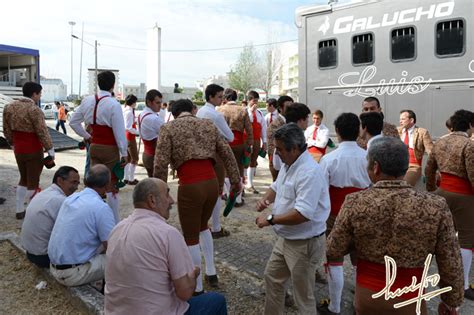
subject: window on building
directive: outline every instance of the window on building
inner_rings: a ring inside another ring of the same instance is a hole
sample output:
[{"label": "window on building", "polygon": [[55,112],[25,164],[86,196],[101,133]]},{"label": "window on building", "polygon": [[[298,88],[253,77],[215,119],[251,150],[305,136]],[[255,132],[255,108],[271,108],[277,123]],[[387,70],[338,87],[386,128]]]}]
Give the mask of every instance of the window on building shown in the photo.
[{"label": "window on building", "polygon": [[391,33],[391,57],[392,61],[400,61],[411,60],[415,59],[415,31],[414,27],[408,27],[404,28],[394,29]]},{"label": "window on building", "polygon": [[327,40],[319,42],[318,57],[319,63],[319,67],[322,68],[332,68],[336,67],[337,63],[337,43],[335,39],[330,39],[332,40]]},{"label": "window on building", "polygon": [[374,57],[374,42],[372,33],[368,33],[366,34],[357,35],[352,38],[352,61],[354,65],[364,64],[368,64],[373,63]]},{"label": "window on building", "polygon": [[438,23],[436,29],[436,54],[439,56],[447,56],[460,55],[464,53],[464,20],[452,20]]}]

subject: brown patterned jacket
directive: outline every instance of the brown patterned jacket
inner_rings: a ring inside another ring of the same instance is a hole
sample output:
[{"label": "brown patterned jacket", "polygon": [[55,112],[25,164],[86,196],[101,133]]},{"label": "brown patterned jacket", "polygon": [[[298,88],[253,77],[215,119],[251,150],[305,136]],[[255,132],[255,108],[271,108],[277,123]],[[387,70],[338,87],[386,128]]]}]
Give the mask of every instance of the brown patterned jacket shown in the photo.
[{"label": "brown patterned jacket", "polygon": [[6,139],[10,144],[15,145],[13,142],[13,131],[18,131],[36,133],[43,148],[47,151],[53,148],[52,141],[46,124],[44,115],[41,109],[36,105],[32,99],[24,97],[14,101],[5,107],[3,113],[3,131]]},{"label": "brown patterned jacket", "polygon": [[474,143],[465,132],[453,132],[448,135],[444,136],[435,142],[431,153],[428,158],[427,164],[425,169],[426,183],[426,187],[428,191],[432,191],[436,190],[436,172],[438,171],[451,174],[468,180],[471,182],[471,187],[474,187]]},{"label": "brown patterned jacket", "polygon": [[246,146],[252,146],[253,142],[253,136],[252,125],[249,118],[246,108],[241,107],[234,102],[228,102],[227,104],[216,107],[216,110],[223,114],[225,120],[229,126],[232,131],[238,131],[243,133],[245,130],[246,136]]},{"label": "brown patterned jacket", "polygon": [[275,146],[273,140],[275,131],[286,123],[282,116],[278,115],[278,117],[272,121],[272,122],[267,128],[267,151],[269,155],[273,155],[275,150]]},{"label": "brown patterned jacket", "polygon": [[396,262],[398,267],[413,268],[424,267],[424,263],[429,253],[435,255],[439,273],[441,277],[440,287],[451,286],[452,290],[441,295],[441,299],[447,304],[453,307],[461,305],[464,293],[463,284],[463,272],[459,244],[455,233],[452,215],[444,198],[425,192],[417,191],[404,181],[396,180],[390,181],[378,181],[373,187],[363,191],[351,194],[347,196],[327,241],[327,253],[328,259],[336,259],[348,254],[351,247],[356,249],[358,257],[371,262],[384,264],[384,255],[392,257]]},{"label": "brown patterned jacket", "polygon": [[[382,129],[383,136],[399,137],[399,134],[396,126],[392,124],[388,123],[384,121],[383,126],[383,131]],[[367,142],[369,141],[363,138],[359,135],[359,137],[357,139],[357,144],[362,148],[366,150],[367,148]]]},{"label": "brown patterned jacket", "polygon": [[[425,153],[430,154],[433,147],[433,142],[430,135],[428,129],[422,128],[415,126],[413,133],[413,140],[414,152],[416,159],[421,161]],[[397,127],[398,133],[402,141],[404,136],[402,127]]]},{"label": "brown patterned jacket", "polygon": [[161,127],[154,160],[154,176],[161,179],[166,182],[167,178],[168,165],[171,164],[172,169],[177,169],[185,162],[192,159],[213,159],[215,162],[216,154],[222,159],[230,181],[233,184],[240,182],[240,176],[236,160],[232,151],[229,145],[219,132],[211,120],[197,118],[190,113],[181,113],[176,119],[165,124]]}]

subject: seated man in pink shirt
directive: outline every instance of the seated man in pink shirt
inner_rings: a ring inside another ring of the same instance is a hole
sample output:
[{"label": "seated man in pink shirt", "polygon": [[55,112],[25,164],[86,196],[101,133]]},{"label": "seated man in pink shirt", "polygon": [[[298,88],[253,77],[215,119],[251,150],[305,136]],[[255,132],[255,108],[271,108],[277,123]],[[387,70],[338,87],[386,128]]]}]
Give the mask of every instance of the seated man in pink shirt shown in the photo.
[{"label": "seated man in pink shirt", "polygon": [[121,221],[112,231],[108,243],[106,272],[105,303],[105,314],[227,314],[227,308],[224,296],[217,293],[205,293],[193,297],[196,284],[196,279],[200,272],[200,267],[193,266],[191,258],[183,237],[177,229],[166,223],[169,216],[169,211],[174,201],[169,194],[169,189],[166,183],[158,179],[150,178],[138,182],[133,192],[134,212],[126,219]]}]

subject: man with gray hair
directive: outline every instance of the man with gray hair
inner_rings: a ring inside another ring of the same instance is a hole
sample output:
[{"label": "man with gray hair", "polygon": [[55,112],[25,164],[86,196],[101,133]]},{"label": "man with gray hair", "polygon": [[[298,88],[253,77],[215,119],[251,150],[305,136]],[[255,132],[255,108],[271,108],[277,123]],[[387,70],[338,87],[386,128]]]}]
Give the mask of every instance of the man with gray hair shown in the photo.
[{"label": "man with gray hair", "polygon": [[265,306],[264,314],[282,314],[284,310],[285,284],[291,278],[295,300],[297,306],[301,314],[315,314],[316,304],[314,297],[315,270],[319,262],[323,257],[325,240],[326,223],[329,213],[329,195],[328,188],[321,169],[306,149],[306,140],[302,129],[296,123],[289,123],[279,128],[274,135],[275,153],[280,157],[284,164],[279,173],[276,181],[271,186],[261,200],[257,202],[257,211],[262,211],[274,202],[273,209],[270,215],[264,213],[257,217],[256,222],[259,228],[272,225],[278,237],[266,267],[264,276],[266,289]]},{"label": "man with gray hair", "polygon": [[47,250],[50,237],[57,215],[62,204],[66,197],[72,195],[78,188],[80,178],[78,172],[75,168],[68,166],[61,166],[55,173],[53,177],[53,182],[51,186],[37,194],[27,207],[25,219],[22,226],[21,233],[21,239],[22,245],[26,252],[27,258],[36,265],[42,268],[49,268],[50,263]]},{"label": "man with gray hair", "polygon": [[50,271],[57,281],[66,286],[76,286],[104,279],[105,259],[105,253],[98,254],[99,248],[107,249],[107,242],[109,235],[115,224],[113,211],[103,200],[109,187],[111,179],[110,170],[104,165],[98,164],[90,168],[85,181],[86,188],[82,191],[69,196],[63,203],[60,209],[53,229],[48,247],[48,254],[51,262]]},{"label": "man with gray hair", "polygon": [[171,207],[174,202],[169,193],[169,189],[166,183],[160,179],[148,178],[139,182],[135,188],[133,194],[134,212],[115,227],[110,236],[107,257],[105,299],[105,313],[113,314],[227,314],[225,298],[221,295],[216,293],[204,293],[193,297],[196,284],[196,279],[200,273],[200,268],[194,265],[183,237],[177,229],[166,222],[169,217]]},{"label": "man with gray hair", "polygon": [[[457,309],[463,301],[463,275],[458,241],[456,237],[452,218],[449,208],[444,198],[426,192],[416,191],[403,179],[407,171],[409,159],[407,146],[399,139],[392,137],[383,137],[372,142],[368,154],[368,174],[374,185],[366,190],[350,194],[346,197],[327,242],[327,258],[333,260],[340,259],[355,248],[357,256],[357,276],[355,294],[355,306],[357,314],[415,314],[418,304],[414,302],[400,308],[394,308],[395,304],[419,297],[419,290],[405,290],[412,285],[412,276],[419,281],[424,277],[424,266],[429,254],[435,255],[440,277],[440,289],[451,285],[453,289],[441,295],[440,314],[458,314]],[[387,273],[385,260],[388,255],[396,262],[397,273],[395,281],[384,283]],[[383,294],[386,286],[391,294],[396,291],[409,292],[387,300]],[[423,299],[421,307],[421,314],[427,314],[426,303]]]}]

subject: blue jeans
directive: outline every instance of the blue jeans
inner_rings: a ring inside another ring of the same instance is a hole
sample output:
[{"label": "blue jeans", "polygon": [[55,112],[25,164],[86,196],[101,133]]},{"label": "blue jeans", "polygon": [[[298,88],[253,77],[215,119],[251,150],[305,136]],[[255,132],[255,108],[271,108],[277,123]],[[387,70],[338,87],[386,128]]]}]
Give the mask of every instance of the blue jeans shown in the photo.
[{"label": "blue jeans", "polygon": [[202,315],[206,314],[219,315],[227,315],[227,308],[226,301],[224,296],[218,293],[213,292],[209,292],[193,297],[187,301],[190,306],[185,315],[193,315],[197,314]]},{"label": "blue jeans", "polygon": [[62,129],[64,134],[67,134],[65,126],[65,121],[61,120],[57,120],[56,126],[56,130],[59,131],[59,129],[60,125]]}]

